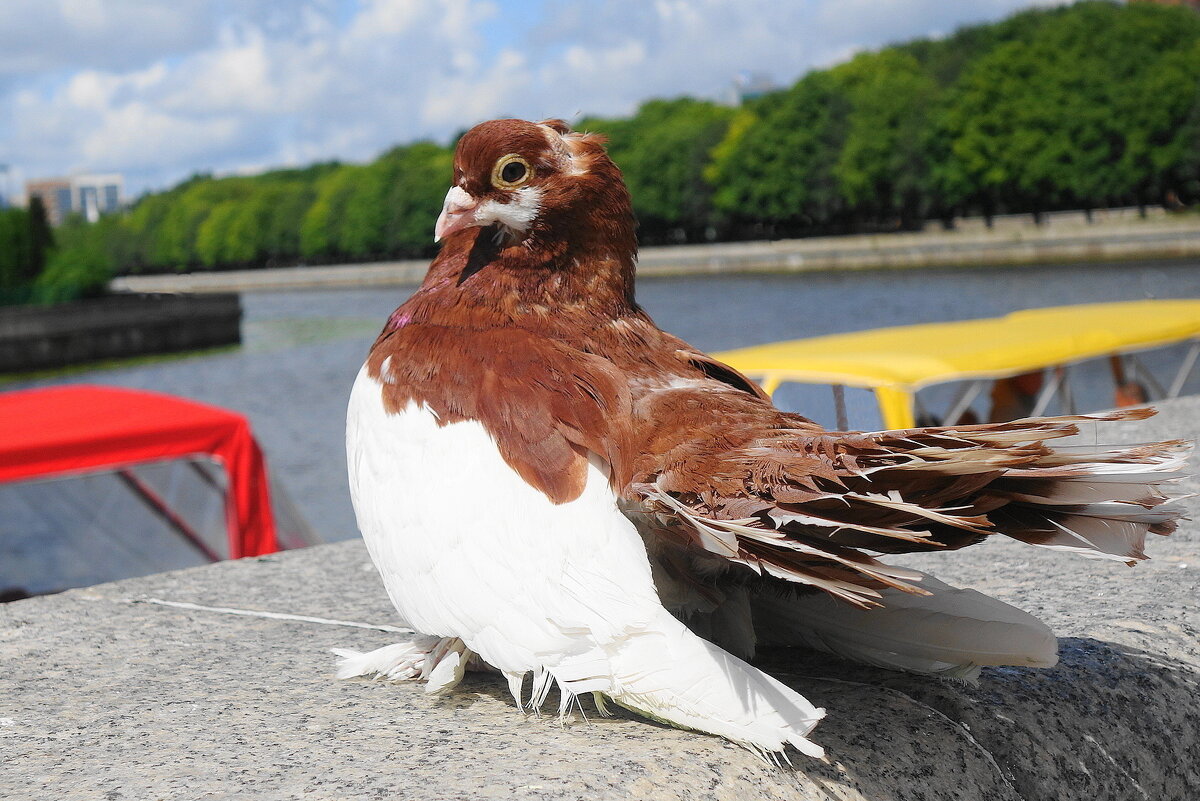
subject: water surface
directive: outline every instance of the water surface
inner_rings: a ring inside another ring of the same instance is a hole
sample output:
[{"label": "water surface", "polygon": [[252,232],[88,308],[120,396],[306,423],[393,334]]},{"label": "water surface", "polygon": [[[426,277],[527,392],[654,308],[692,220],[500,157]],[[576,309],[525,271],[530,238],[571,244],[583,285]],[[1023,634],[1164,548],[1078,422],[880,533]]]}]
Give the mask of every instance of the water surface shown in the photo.
[{"label": "water surface", "polygon": [[[347,493],[343,448],[344,412],[350,386],[373,338],[393,308],[411,294],[412,288],[378,288],[250,293],[245,295],[244,346],[224,352],[25,381],[5,388],[71,383],[100,383],[168,392],[242,411],[250,418],[270,461],[316,529],[329,541],[357,536]],[[638,299],[660,326],[705,350],[719,350],[778,340],[902,324],[975,318],[1042,306],[1149,298],[1200,298],[1200,267],[1196,264],[1129,264],[1116,265],[868,271],[797,275],[748,275],[650,279],[639,284]]]}]

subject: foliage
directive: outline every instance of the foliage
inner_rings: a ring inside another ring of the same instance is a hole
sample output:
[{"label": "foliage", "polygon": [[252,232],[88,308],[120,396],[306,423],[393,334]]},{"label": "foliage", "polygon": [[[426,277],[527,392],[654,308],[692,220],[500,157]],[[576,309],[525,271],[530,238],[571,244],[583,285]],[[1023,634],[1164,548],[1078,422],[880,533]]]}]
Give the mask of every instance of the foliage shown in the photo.
[{"label": "foliage", "polygon": [[28,259],[18,279],[24,284],[36,279],[45,269],[47,256],[54,249],[55,239],[49,223],[44,205],[40,197],[34,197],[30,201],[26,211],[28,231]]},{"label": "foliage", "polygon": [[1074,5],[1070,14],[1056,13],[1024,39],[1003,43],[965,69],[948,105],[945,119],[951,151],[945,165],[946,191],[967,200],[983,198],[1010,210],[1025,210],[1144,201],[1174,189],[1182,176],[1173,174],[1200,145],[1186,121],[1196,108],[1200,71],[1195,55],[1200,36],[1200,16],[1186,10],[1136,4],[1124,7],[1096,2]]},{"label": "foliage", "polygon": [[[648,101],[626,118],[585,118],[575,127],[603,133],[630,189],[644,242],[656,242],[907,227],[926,217],[1155,203],[1177,206],[1200,201],[1200,15],[1182,7],[1093,1],[1029,10],[993,24],[963,28],[943,39],[915,41],[860,55],[837,67],[810,72],[790,87],[734,108],[689,98]],[[28,286],[41,271],[38,254],[51,254],[39,286],[92,286],[111,264],[123,272],[205,269],[427,256],[433,251],[432,228],[450,179],[452,150],[436,143],[419,142],[390,149],[369,164],[326,163],[250,177],[195,176],[167,191],[145,196],[128,212],[89,227],[77,222],[62,230],[58,251],[23,211],[0,212],[0,293]]]},{"label": "foliage", "polygon": [[850,110],[845,132],[833,170],[843,201],[861,215],[876,219],[892,215],[912,222],[924,215],[924,202],[929,195],[930,148],[930,112],[938,96],[938,88],[933,78],[924,72],[915,58],[896,49],[862,55],[831,71],[842,93],[848,98]]},{"label": "foliage", "polygon": [[40,199],[34,198],[27,209],[0,209],[0,305],[29,302],[36,299],[35,282],[45,272],[47,260],[54,252],[55,238],[48,223],[44,207]]},{"label": "foliage", "polygon": [[703,234],[711,218],[711,188],[703,175],[712,150],[724,137],[735,112],[730,108],[690,98],[680,98],[673,100],[656,100],[643,104],[631,119],[585,119],[579,124],[581,129],[604,133],[608,138],[608,152],[621,169],[632,196],[641,227],[642,238],[652,240],[694,238]]},{"label": "foliage", "polygon": [[90,226],[76,218],[59,227],[57,231],[58,245],[51,253],[44,270],[36,279],[33,286],[33,299],[43,303],[58,303],[101,294],[112,277],[115,267],[112,255],[114,250],[113,239],[121,235],[118,218],[107,217]]},{"label": "foliage", "polygon": [[0,290],[14,291],[27,283],[26,278],[32,262],[32,247],[28,211],[13,208],[0,210]]},{"label": "foliage", "polygon": [[390,181],[385,203],[388,213],[385,234],[392,246],[387,255],[428,256],[433,250],[432,230],[442,206],[452,169],[453,153],[448,149],[427,141],[389,150],[379,161],[389,169]]},{"label": "foliage", "polygon": [[755,108],[757,119],[749,130],[738,131],[737,142],[720,148],[722,159],[714,162],[710,175],[714,184],[714,207],[732,220],[767,222],[785,231],[830,221],[842,209],[842,194],[833,171],[849,125],[850,103],[830,72],[811,72],[790,89],[758,99]]}]

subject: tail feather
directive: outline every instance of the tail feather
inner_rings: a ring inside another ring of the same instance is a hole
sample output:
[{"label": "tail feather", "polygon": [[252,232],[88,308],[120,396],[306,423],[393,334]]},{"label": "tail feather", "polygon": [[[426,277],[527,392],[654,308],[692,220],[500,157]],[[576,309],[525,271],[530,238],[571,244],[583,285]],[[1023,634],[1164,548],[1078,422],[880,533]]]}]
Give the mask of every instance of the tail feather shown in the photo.
[{"label": "tail feather", "polygon": [[1148,508],[1177,499],[1160,491],[1174,479],[1155,482],[1150,486],[1148,481],[1128,482],[1100,481],[1069,481],[1047,479],[1043,481],[1029,480],[1011,483],[1011,489],[1000,490],[994,487],[990,490],[1011,500],[1046,505],[1060,505],[1064,506],[1105,502],[1120,502],[1134,504]]},{"label": "tail feather", "polygon": [[889,589],[882,591],[881,608],[863,609],[850,606],[820,592],[805,595],[762,593],[753,600],[756,632],[762,644],[809,647],[878,667],[972,679],[982,665],[1052,666],[1057,663],[1057,641],[1048,627],[1028,613],[974,590],[956,588],[928,575],[921,575],[920,586],[931,594],[919,595]]},{"label": "tail feather", "polygon": [[993,522],[1002,533],[1028,544],[1094,558],[1133,562],[1147,558],[1144,549],[1146,533],[1170,534],[1181,515],[1178,499],[1166,491],[1192,450],[1189,443],[1175,441],[1127,447],[1077,446],[1055,449],[1030,465],[1008,472],[991,490],[1012,502],[993,514]]},{"label": "tail feather", "polygon": [[609,655],[613,684],[605,694],[620,705],[652,719],[678,727],[722,736],[764,756],[781,753],[789,744],[806,755],[821,758],[824,750],[806,738],[826,712],[787,686],[709,642],[698,637],[664,610],[653,628],[614,644]]},{"label": "tail feather", "polygon": [[1154,411],[1135,408],[1100,414],[1018,420],[1012,422],[874,432],[817,432],[794,420],[795,428],[772,428],[749,444],[724,454],[719,473],[728,478],[717,490],[689,491],[691,477],[678,470],[663,470],[632,485],[647,512],[661,522],[664,536],[683,546],[704,550],[765,575],[815,587],[858,606],[871,607],[881,592],[921,590],[868,554],[958,549],[999,533],[1032,545],[1099,558],[1133,561],[1143,559],[1145,534],[1170,534],[1182,512],[1169,491],[1191,450],[1191,443],[1174,441],[1127,446],[1053,446],[1053,440],[1079,433],[1077,423],[1144,419]]},{"label": "tail feather", "polygon": [[1150,530],[1150,525],[1142,522],[1049,512],[1039,512],[1033,523],[1015,523],[1004,528],[1008,536],[1034,546],[1074,554],[1088,558],[1122,561],[1132,564],[1147,557],[1144,550],[1146,532]]}]

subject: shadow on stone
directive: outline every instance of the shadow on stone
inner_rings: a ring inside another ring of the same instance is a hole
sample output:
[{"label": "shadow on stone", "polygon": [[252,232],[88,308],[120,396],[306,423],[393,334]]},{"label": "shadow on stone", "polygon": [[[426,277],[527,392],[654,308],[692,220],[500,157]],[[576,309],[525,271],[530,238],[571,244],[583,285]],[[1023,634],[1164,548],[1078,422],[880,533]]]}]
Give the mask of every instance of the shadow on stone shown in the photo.
[{"label": "shadow on stone", "polygon": [[955,784],[943,773],[963,771],[984,794],[957,797],[1044,799],[1179,799],[1200,797],[1200,673],[1195,666],[1166,656],[1088,638],[1060,639],[1060,664],[1053,669],[985,668],[977,685],[889,672],[824,656],[778,649],[765,654],[761,666],[827,709],[829,714],[812,736],[826,747],[830,759],[865,797],[941,798]]},{"label": "shadow on stone", "polygon": [[[978,684],[902,674],[854,664],[834,657],[791,649],[766,649],[757,663],[829,712],[812,736],[828,750],[825,763],[792,754],[798,797],[840,799],[1041,799],[1098,801],[1148,798],[1177,799],[1199,797],[1200,670],[1175,658],[1088,638],[1060,639],[1060,664],[1053,669],[985,668]],[[478,705],[493,711],[497,702],[512,710],[509,725],[519,726],[523,721],[498,674],[471,672],[454,692],[434,703],[439,709],[461,711]],[[575,713],[568,728],[582,737],[619,735],[654,738],[654,729],[670,729],[611,704],[617,722],[598,719],[589,699],[582,700],[589,726]],[[560,697],[553,691],[544,706],[543,723],[554,724]]]}]

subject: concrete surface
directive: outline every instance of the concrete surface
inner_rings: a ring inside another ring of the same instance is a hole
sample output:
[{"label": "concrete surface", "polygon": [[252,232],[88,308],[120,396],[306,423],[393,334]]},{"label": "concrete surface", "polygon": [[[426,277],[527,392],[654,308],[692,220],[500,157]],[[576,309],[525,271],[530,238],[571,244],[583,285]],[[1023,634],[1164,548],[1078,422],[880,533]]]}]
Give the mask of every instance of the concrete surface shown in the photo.
[{"label": "concrete surface", "polygon": [[[763,665],[830,712],[812,736],[829,751],[828,764],[794,756],[795,771],[773,769],[722,740],[623,717],[558,728],[552,721],[520,718],[498,677],[476,674],[447,699],[428,698],[417,685],[334,680],[331,647],[375,648],[403,635],[352,627],[162,606],[152,599],[387,625],[394,622],[390,606],[359,541],[119,582],[0,606],[0,798],[113,799],[179,798],[674,799],[951,800],[1200,799],[1200,532],[1194,522],[1148,546],[1153,559],[1137,568],[1060,556],[1008,542],[993,542],[958,553],[907,559],[953,582],[978,587],[1041,615],[1061,637],[1061,663],[1056,669],[987,669],[976,687],[855,666],[835,659],[782,651],[765,654]],[[1169,403],[1164,414],[1136,428],[1122,427],[1103,439],[1195,438],[1200,429],[1200,398]],[[1200,489],[1194,477],[1182,489]]]},{"label": "concrete surface", "polygon": [[[930,223],[925,231],[641,248],[637,272],[642,276],[664,276],[766,272],[806,272],[840,270],[1083,263],[1088,262],[1183,259],[1200,257],[1200,216],[1157,214],[1145,220],[1097,212],[1095,224],[1085,224],[1072,213],[1055,222],[1035,227],[1030,215],[1014,216],[988,230],[977,220],[966,220],[954,231],[945,231]],[[420,283],[428,269],[429,259],[360,264],[295,267],[119,277],[112,284],[115,289],[146,292],[175,292],[260,291],[278,289]]]}]

